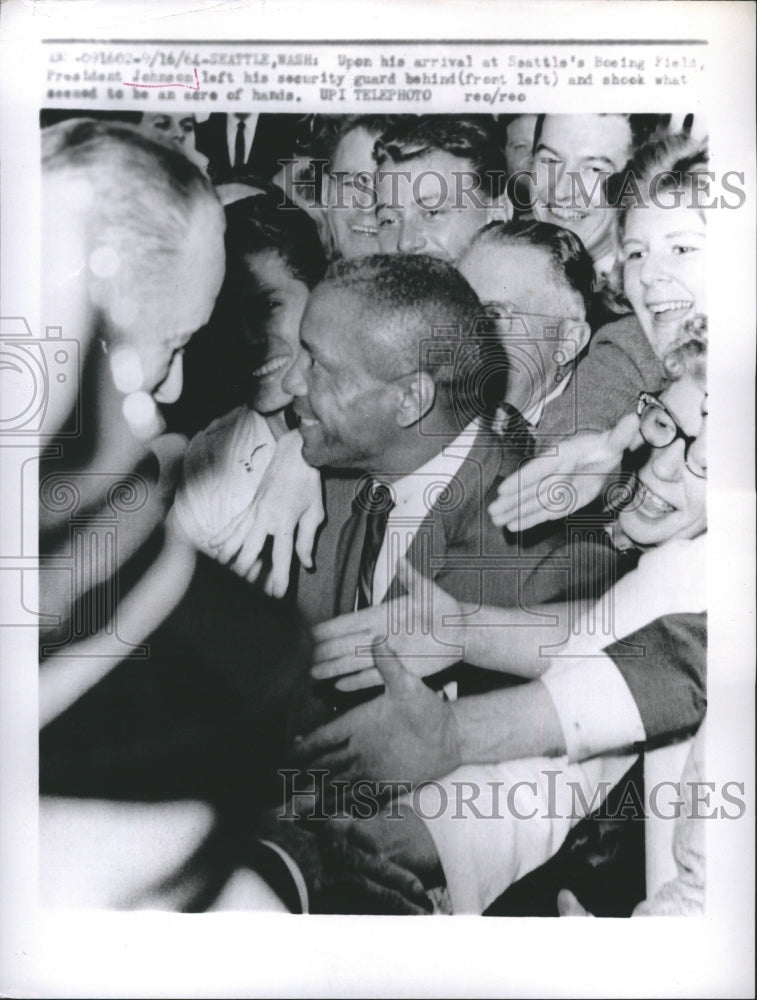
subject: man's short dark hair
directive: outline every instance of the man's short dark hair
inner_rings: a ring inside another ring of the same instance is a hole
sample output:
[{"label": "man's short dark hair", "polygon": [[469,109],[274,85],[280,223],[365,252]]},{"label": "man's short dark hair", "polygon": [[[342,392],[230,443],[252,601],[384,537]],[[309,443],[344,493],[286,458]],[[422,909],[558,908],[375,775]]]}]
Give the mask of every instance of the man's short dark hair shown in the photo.
[{"label": "man's short dark hair", "polygon": [[344,115],[338,117],[337,121],[324,144],[324,153],[328,163],[325,169],[329,172],[338,147],[343,138],[360,128],[378,139],[386,131],[393,128],[402,121],[413,116],[387,115]]},{"label": "man's short dark hair", "polygon": [[[631,136],[631,147],[629,151],[629,156],[633,154],[638,148],[646,142],[662,127],[661,123],[666,116],[654,114],[605,113],[599,113],[597,117],[619,117],[625,119],[628,123]],[[548,114],[538,114],[534,133],[533,152],[535,153],[539,143],[545,119]]]},{"label": "man's short dark hair", "polygon": [[361,315],[366,333],[381,340],[384,377],[389,380],[420,370],[430,375],[438,389],[442,389],[464,427],[475,416],[489,416],[504,393],[507,366],[506,357],[496,337],[488,335],[489,331],[480,301],[471,286],[451,264],[425,255],[378,254],[367,257],[337,261],[330,266],[322,285],[358,296],[361,301]]},{"label": "man's short dark hair", "polygon": [[281,192],[277,190],[276,194],[258,194],[233,202],[226,207],[226,236],[227,272],[240,271],[244,274],[244,257],[265,252],[274,252],[281,258],[293,278],[303,282],[311,289],[324,275],[326,268],[326,258],[315,223],[305,211],[290,203],[282,204]]},{"label": "man's short dark hair", "polygon": [[379,168],[387,163],[400,164],[436,151],[442,151],[471,162],[481,190],[485,197],[493,201],[504,191],[507,173],[504,153],[496,139],[493,125],[488,125],[482,120],[451,115],[424,115],[401,120],[385,132],[376,143],[374,155]]},{"label": "man's short dark hair", "polygon": [[581,298],[586,316],[590,314],[595,281],[595,274],[592,259],[579,237],[571,231],[550,223],[527,220],[513,220],[508,222],[494,221],[488,224],[474,236],[470,247],[480,244],[517,246],[525,245],[542,249],[548,254],[556,277]]}]

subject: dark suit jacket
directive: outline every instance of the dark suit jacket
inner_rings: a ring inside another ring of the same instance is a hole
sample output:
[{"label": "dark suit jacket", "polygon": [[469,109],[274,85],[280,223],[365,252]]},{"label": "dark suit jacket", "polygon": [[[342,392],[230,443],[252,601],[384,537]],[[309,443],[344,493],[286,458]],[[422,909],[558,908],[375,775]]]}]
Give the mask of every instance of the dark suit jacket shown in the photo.
[{"label": "dark suit jacket", "polygon": [[301,117],[297,115],[277,114],[260,114],[246,165],[240,170],[235,170],[230,160],[226,133],[227,117],[226,113],[212,113],[207,120],[195,125],[196,149],[209,158],[208,173],[215,184],[224,183],[241,174],[253,174],[268,180],[279,170],[278,160],[294,156],[300,129]]},{"label": "dark suit jacket", "polygon": [[[423,486],[429,501],[428,513],[419,528],[407,555],[414,566],[460,600],[498,606],[525,606],[601,593],[614,582],[615,553],[605,542],[601,523],[553,522],[518,536],[492,525],[486,506],[496,497],[498,484],[522,462],[522,452],[500,438],[482,431],[446,491],[430,481]],[[327,520],[317,542],[314,571],[299,570],[298,604],[308,621],[313,625],[353,609],[364,525],[351,517],[352,503],[360,476],[334,475],[325,476],[325,501]],[[386,597],[391,598],[402,592],[395,579]]]}]

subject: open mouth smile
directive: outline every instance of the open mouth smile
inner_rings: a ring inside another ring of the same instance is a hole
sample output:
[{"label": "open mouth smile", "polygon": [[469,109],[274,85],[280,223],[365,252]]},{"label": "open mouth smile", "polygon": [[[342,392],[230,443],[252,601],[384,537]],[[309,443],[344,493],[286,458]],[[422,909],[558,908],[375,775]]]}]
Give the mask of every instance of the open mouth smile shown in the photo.
[{"label": "open mouth smile", "polygon": [[639,479],[636,496],[639,502],[638,510],[648,517],[657,518],[668,514],[674,512],[677,508],[655,493],[645,484]]},{"label": "open mouth smile", "polygon": [[680,319],[682,315],[690,310],[694,304],[693,300],[687,299],[672,299],[656,302],[649,302],[645,304],[648,311],[652,316],[655,322],[667,322]]},{"label": "open mouth smile", "polygon": [[252,372],[253,378],[263,378],[271,375],[277,372],[287,365],[290,359],[288,356],[277,356],[267,361],[261,366]]}]

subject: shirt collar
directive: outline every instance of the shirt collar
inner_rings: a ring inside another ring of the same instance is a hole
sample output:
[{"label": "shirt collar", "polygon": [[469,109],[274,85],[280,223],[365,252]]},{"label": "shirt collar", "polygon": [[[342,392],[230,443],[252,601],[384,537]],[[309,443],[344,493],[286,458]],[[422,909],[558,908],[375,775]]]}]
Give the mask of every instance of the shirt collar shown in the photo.
[{"label": "shirt collar", "polygon": [[452,480],[469,454],[480,428],[479,422],[477,418],[468,424],[455,439],[421,467],[391,484],[392,493],[395,502],[393,512],[407,513],[406,507],[416,507],[419,500],[426,502],[427,493],[430,483],[434,484],[434,493]]},{"label": "shirt collar", "polygon": [[539,398],[535,404],[523,412],[522,416],[532,427],[537,428],[543,416],[545,408],[548,404],[556,399],[563,393],[573,374],[573,366],[571,365],[565,372],[563,377],[547,395]]}]

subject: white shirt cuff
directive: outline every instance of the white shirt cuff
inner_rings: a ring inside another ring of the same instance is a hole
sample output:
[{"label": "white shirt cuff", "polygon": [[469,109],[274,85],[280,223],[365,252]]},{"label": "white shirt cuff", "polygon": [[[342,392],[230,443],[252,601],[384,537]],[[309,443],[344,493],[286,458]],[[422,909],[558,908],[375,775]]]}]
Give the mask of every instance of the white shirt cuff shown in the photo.
[{"label": "white shirt cuff", "polygon": [[598,754],[629,747],[646,739],[646,732],[635,700],[623,676],[611,658],[604,654],[556,663],[540,677],[552,699],[563,729],[568,758],[571,762],[585,760]]}]

